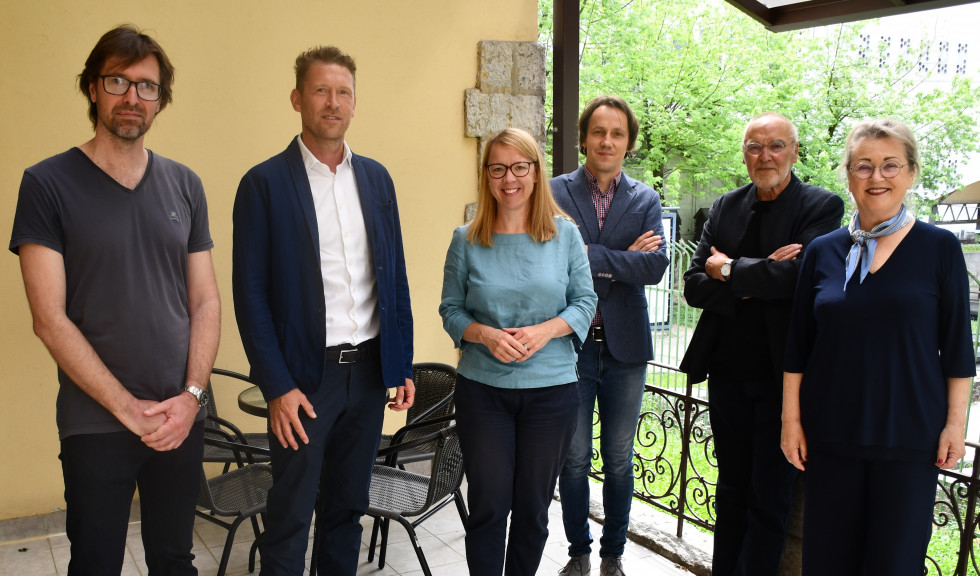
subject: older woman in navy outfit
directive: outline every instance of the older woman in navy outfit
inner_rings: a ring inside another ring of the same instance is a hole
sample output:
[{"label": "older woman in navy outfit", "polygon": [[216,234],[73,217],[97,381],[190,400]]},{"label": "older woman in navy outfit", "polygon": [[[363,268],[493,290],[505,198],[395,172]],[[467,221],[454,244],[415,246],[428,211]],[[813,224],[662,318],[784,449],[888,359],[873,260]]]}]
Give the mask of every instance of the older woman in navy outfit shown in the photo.
[{"label": "older woman in navy outfit", "polygon": [[806,473],[803,554],[803,576],[844,575],[921,575],[929,541],[939,468],[952,468],[964,454],[965,417],[975,365],[969,321],[968,280],[961,246],[953,234],[913,218],[902,202],[920,170],[917,142],[909,128],[893,119],[864,121],[853,128],[846,142],[843,165],[858,212],[849,226],[814,240],[801,265],[785,362],[782,449],[790,463]]},{"label": "older woman in navy outfit", "polygon": [[[469,519],[466,528],[466,557],[471,576],[531,576],[537,571],[548,533],[548,507],[574,431],[579,403],[575,341],[584,341],[597,304],[584,244],[577,228],[557,206],[550,191],[543,158],[534,139],[524,131],[509,128],[491,137],[484,150],[477,213],[472,223],[456,229],[446,259],[440,312],[445,328],[461,352],[455,397],[458,427],[468,485]],[[508,515],[511,535],[504,551]]]}]

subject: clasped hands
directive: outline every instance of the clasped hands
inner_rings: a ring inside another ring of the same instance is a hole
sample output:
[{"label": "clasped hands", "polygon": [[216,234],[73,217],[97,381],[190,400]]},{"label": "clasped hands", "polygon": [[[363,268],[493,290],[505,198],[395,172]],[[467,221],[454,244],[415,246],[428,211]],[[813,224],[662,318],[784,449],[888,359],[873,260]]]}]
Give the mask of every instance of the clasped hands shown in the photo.
[{"label": "clasped hands", "polygon": [[499,329],[487,327],[481,338],[482,344],[499,360],[505,363],[526,361],[533,356],[536,352],[544,347],[553,336],[543,324],[517,328],[503,328]]},{"label": "clasped hands", "polygon": [[140,436],[145,445],[157,451],[167,451],[177,449],[187,437],[198,413],[200,407],[197,399],[190,394],[182,392],[161,402],[134,398],[130,416],[125,424],[129,430]]}]

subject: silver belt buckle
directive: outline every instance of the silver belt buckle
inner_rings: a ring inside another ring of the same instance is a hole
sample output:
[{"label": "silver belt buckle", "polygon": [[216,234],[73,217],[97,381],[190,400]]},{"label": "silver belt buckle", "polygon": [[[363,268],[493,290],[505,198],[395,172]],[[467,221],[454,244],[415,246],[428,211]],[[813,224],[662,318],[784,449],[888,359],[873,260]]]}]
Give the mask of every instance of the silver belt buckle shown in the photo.
[{"label": "silver belt buckle", "polygon": [[353,349],[349,349],[341,350],[340,353],[338,363],[341,364],[347,364],[354,363],[356,360],[345,360],[345,353],[354,353],[358,351],[356,347]]}]

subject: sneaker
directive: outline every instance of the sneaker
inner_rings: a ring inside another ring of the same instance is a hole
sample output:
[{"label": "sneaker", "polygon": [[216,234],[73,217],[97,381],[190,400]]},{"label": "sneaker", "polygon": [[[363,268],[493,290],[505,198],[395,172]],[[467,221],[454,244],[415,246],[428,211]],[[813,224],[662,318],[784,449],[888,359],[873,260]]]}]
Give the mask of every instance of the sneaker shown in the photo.
[{"label": "sneaker", "polygon": [[622,557],[611,557],[609,558],[602,558],[600,565],[600,576],[625,576],[622,566]]},{"label": "sneaker", "polygon": [[590,555],[572,556],[563,569],[559,571],[559,576],[588,576],[591,570]]}]

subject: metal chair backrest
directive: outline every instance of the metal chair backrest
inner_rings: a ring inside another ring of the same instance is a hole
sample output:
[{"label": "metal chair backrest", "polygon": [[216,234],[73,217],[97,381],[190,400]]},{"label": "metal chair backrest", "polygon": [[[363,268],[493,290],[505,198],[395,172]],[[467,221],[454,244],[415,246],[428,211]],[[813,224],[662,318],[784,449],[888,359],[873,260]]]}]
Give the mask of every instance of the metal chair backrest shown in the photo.
[{"label": "metal chair backrest", "polygon": [[430,479],[429,490],[427,496],[427,506],[437,503],[460,488],[463,478],[463,459],[457,432],[455,424],[439,431],[441,438],[437,441]]},{"label": "metal chair backrest", "polygon": [[456,380],[456,369],[448,364],[433,362],[422,362],[413,365],[413,380],[416,389],[414,402],[407,412],[407,423],[413,423],[425,419],[435,418],[453,413],[454,408],[453,397]]}]

